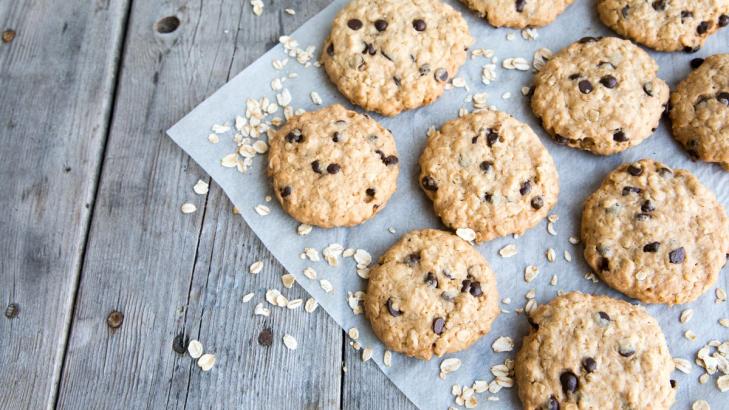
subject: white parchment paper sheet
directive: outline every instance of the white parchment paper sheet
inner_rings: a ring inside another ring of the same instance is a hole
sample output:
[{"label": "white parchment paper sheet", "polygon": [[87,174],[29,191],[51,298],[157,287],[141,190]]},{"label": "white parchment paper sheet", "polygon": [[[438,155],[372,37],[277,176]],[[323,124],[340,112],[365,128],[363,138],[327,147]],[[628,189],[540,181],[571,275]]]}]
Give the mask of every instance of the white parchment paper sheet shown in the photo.
[{"label": "white parchment paper sheet", "polygon": [[[621,163],[646,157],[660,160],[675,168],[687,168],[715,192],[725,207],[729,206],[729,174],[714,165],[692,162],[671,137],[665,119],[653,136],[637,147],[612,157],[598,157],[554,144],[537,123],[519,89],[531,83],[532,73],[501,69],[501,59],[521,56],[531,63],[534,50],[545,46],[554,52],[584,36],[615,35],[598,21],[594,0],[577,0],[556,22],[538,31],[539,39],[526,42],[517,30],[495,29],[455,1],[448,1],[465,15],[476,42],[472,48],[494,49],[499,60],[497,81],[487,86],[480,83],[481,67],[490,61],[484,58],[469,59],[458,75],[466,79],[471,92],[462,88],[450,90],[430,106],[402,114],[394,118],[375,117],[395,134],[401,163],[398,189],[385,209],[365,224],[349,229],[315,229],[308,237],[295,234],[298,223],[283,212],[274,199],[271,214],[262,218],[253,209],[272,193],[265,173],[266,155],[256,157],[254,166],[245,174],[220,165],[221,158],[235,150],[231,132],[221,136],[221,143],[213,145],[206,140],[213,124],[233,123],[234,117],[245,112],[245,99],[266,96],[275,101],[270,81],[294,71],[300,76],[283,84],[292,92],[294,108],[316,109],[308,94],[317,90],[326,105],[337,102],[350,106],[328,80],[322,68],[305,68],[292,59],[282,72],[272,69],[272,60],[286,57],[281,45],[275,47],[207,99],[167,132],[175,142],[208,172],[240,210],[243,217],[277,259],[344,329],[359,328],[361,345],[373,348],[375,362],[418,408],[445,409],[454,403],[450,390],[453,383],[471,385],[475,379],[491,380],[490,368],[516,353],[494,353],[490,346],[499,335],[512,336],[518,345],[528,326],[524,316],[513,313],[515,308],[525,306],[525,292],[535,288],[538,302],[545,303],[560,290],[577,290],[622,297],[602,283],[595,284],[583,278],[588,269],[582,258],[582,245],[571,245],[567,238],[578,235],[582,202],[609,171]],[[302,260],[299,256],[305,246],[321,249],[332,243],[369,250],[375,260],[404,233],[412,229],[442,226],[433,213],[431,205],[417,185],[417,161],[426,140],[426,129],[455,117],[462,106],[468,93],[488,92],[489,103],[529,124],[540,136],[556,162],[559,171],[561,190],[558,204],[553,213],[559,215],[556,237],[546,233],[546,220],[516,240],[508,236],[477,247],[496,271],[500,295],[512,299],[511,305],[501,307],[511,312],[499,315],[491,332],[468,350],[449,356],[461,358],[464,366],[445,380],[438,379],[440,358],[425,362],[394,354],[391,368],[382,365],[383,345],[374,337],[364,315],[354,316],[346,301],[347,291],[365,290],[366,282],[357,276],[352,258],[348,258],[336,268]],[[685,306],[648,306],[648,310],[658,319],[666,335],[672,355],[693,361],[697,350],[711,338],[726,340],[729,330],[718,325],[717,319],[729,316],[727,304],[715,304],[714,287],[697,301]],[[729,28],[713,36],[697,54],[650,52],[660,65],[660,76],[673,86],[690,71],[689,62],[692,58],[729,51]],[[694,400],[707,399],[713,408],[727,408],[727,396],[721,397],[715,385],[716,374],[705,386],[697,382],[702,370],[695,365],[691,374],[674,373],[680,387],[675,409],[687,409]],[[302,48],[315,44],[317,58],[333,17],[346,1],[336,1],[293,33]],[[499,401],[485,401],[489,393],[479,395],[479,408],[521,408],[514,388],[498,392]],[[331,281],[335,289],[330,295],[323,292],[318,282],[307,279],[301,271],[311,265],[321,277]],[[517,243],[519,254],[509,259],[498,257],[497,250],[509,243]],[[527,284],[523,279],[524,268],[529,264],[537,265],[541,272],[536,280]],[[678,323],[680,311],[690,307],[698,313],[686,326]],[[557,262],[548,264],[544,253],[550,246],[557,251]],[[688,328],[699,336],[693,343],[682,336]],[[727,288],[726,268],[716,286]],[[561,256],[566,249],[574,256],[570,264]],[[548,285],[553,273],[559,276],[558,286]],[[504,92],[511,92],[511,99],[501,99]],[[397,230],[396,236],[387,231],[390,226]],[[507,41],[509,32],[516,38]]]}]

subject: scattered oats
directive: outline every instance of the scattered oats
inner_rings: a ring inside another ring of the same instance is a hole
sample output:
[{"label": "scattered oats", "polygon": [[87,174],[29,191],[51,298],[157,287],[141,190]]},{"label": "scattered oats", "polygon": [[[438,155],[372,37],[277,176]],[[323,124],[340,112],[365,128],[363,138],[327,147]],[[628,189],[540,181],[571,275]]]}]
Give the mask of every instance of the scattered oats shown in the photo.
[{"label": "scattered oats", "polygon": [[249,272],[253,274],[256,274],[262,271],[264,265],[262,261],[257,261],[252,264],[251,264],[249,268]]},{"label": "scattered oats", "polygon": [[469,113],[467,109],[465,107],[461,107],[458,112],[458,117],[463,117]]},{"label": "scattered oats", "polygon": [[526,28],[521,31],[522,38],[528,41],[537,39],[539,36],[536,28]]},{"label": "scattered oats", "polygon": [[454,77],[452,81],[452,85],[457,88],[467,88],[466,83],[466,81],[461,77]]},{"label": "scattered oats", "polygon": [[391,367],[392,363],[392,354],[389,350],[385,350],[383,357],[383,362],[386,367]]},{"label": "scattered oats", "polygon": [[717,379],[716,384],[720,391],[723,392],[729,391],[729,375],[722,375]]},{"label": "scattered oats", "polygon": [[269,195],[266,195],[268,196],[264,196],[266,197],[264,198],[266,202],[270,202],[272,199],[273,198]]},{"label": "scattered oats", "polygon": [[540,48],[535,51],[533,57],[533,62],[532,64],[535,70],[538,71],[546,64],[553,55],[552,51],[546,48]]},{"label": "scattered oats", "polygon": [[216,359],[215,355],[211,354],[204,354],[198,359],[197,364],[201,369],[204,372],[211,370],[214,365],[216,361]]},{"label": "scattered oats", "polygon": [[270,86],[273,91],[281,91],[283,88],[283,82],[281,78],[274,78],[271,82]]},{"label": "scattered oats", "polygon": [[252,146],[253,150],[257,153],[259,154],[263,154],[267,152],[268,150],[268,146],[266,142],[259,140],[255,142],[254,142]]},{"label": "scattered oats", "polygon": [[187,350],[191,358],[196,359],[200,358],[202,356],[203,352],[203,346],[201,342],[197,340],[191,340],[188,345]]},{"label": "scattered oats", "polygon": [[546,257],[549,262],[555,262],[556,258],[554,249],[550,248],[549,248],[546,253]]},{"label": "scattered oats", "polygon": [[477,407],[478,405],[478,401],[476,397],[474,396],[472,396],[465,399],[465,407],[469,409],[472,409]]},{"label": "scattered oats", "polygon": [[675,365],[676,369],[686,374],[690,374],[692,367],[691,362],[685,359],[681,358],[674,358],[673,361]]},{"label": "scattered oats", "polygon": [[213,133],[208,135],[208,141],[213,144],[215,144],[219,143],[219,136]]},{"label": "scattered oats", "polygon": [[442,361],[440,365],[440,369],[443,374],[451,373],[456,371],[460,368],[461,364],[461,360],[457,358],[449,358]]},{"label": "scattered oats", "polygon": [[586,272],[584,276],[584,278],[593,282],[594,283],[598,283],[598,280],[596,276],[593,272]]},{"label": "scattered oats", "polygon": [[565,250],[564,253],[564,259],[569,262],[573,261],[572,260],[572,256],[571,253],[567,250]]},{"label": "scattered oats", "polygon": [[502,300],[503,305],[504,304],[509,304],[511,303],[511,299],[508,297],[504,298]]},{"label": "scattered oats", "polygon": [[494,51],[489,49],[480,48],[478,49],[474,49],[472,52],[472,58],[479,57],[491,58],[494,54]]},{"label": "scattered oats", "polygon": [[202,180],[198,180],[196,184],[193,186],[193,190],[196,194],[203,195],[207,194],[209,190],[209,184]]},{"label": "scattered oats", "polygon": [[726,291],[722,288],[716,288],[715,293],[716,299],[715,303],[721,303],[726,301],[727,299],[727,295]]},{"label": "scattered oats", "polygon": [[484,380],[475,380],[472,386],[472,390],[473,389],[475,393],[483,393],[487,391],[488,391],[488,384],[489,383]]},{"label": "scattered oats", "polygon": [[362,266],[365,267],[370,265],[372,261],[372,257],[366,250],[362,249],[357,249],[354,254],[354,260],[357,262],[358,266]]},{"label": "scattered oats", "polygon": [[320,261],[320,258],[318,250],[314,248],[312,248],[308,247],[304,249],[304,254],[306,258],[313,262],[317,262]]},{"label": "scattered oats", "polygon": [[295,300],[290,300],[286,305],[287,308],[290,309],[296,309],[302,306],[303,302],[303,299],[293,299]]},{"label": "scattered oats", "polygon": [[539,269],[534,265],[529,265],[525,268],[524,279],[527,283],[531,282],[536,278],[539,273]]},{"label": "scattered oats", "polygon": [[291,8],[287,8],[284,10],[286,14],[291,15],[292,15],[292,16],[296,14],[295,10]]},{"label": "scattered oats", "polygon": [[269,214],[271,212],[269,207],[265,205],[259,204],[254,208],[257,214],[258,214],[261,216],[265,216]]},{"label": "scattered oats", "polygon": [[369,348],[364,348],[366,349],[363,349],[361,358],[363,362],[367,362],[368,361],[372,358],[373,354],[373,349]]},{"label": "scattered oats", "polygon": [[288,89],[284,88],[282,92],[276,95],[276,99],[279,105],[283,107],[285,107],[289,106],[292,100],[292,97],[290,92]]},{"label": "scattered oats", "polygon": [[288,273],[283,275],[282,274],[281,280],[284,287],[290,289],[296,281],[294,276]]},{"label": "scattered oats", "polygon": [[692,331],[691,330],[687,330],[684,334],[685,338],[691,341],[695,341],[697,339],[697,335]]},{"label": "scattered oats", "polygon": [[496,70],[496,64],[486,64],[482,66],[481,80],[484,85],[488,85],[497,79]]},{"label": "scattered oats", "polygon": [[360,342],[350,342],[350,344],[353,348],[355,350],[360,350],[361,346],[359,343]]},{"label": "scattered oats", "polygon": [[516,58],[507,58],[502,61],[502,66],[503,68],[511,70],[528,71],[530,67],[528,62],[523,58],[518,57]]},{"label": "scattered oats", "polygon": [[266,317],[270,316],[270,310],[263,305],[263,303],[259,303],[255,306],[254,311],[254,315],[258,315]]},{"label": "scattered oats", "polygon": [[307,235],[311,232],[313,228],[311,225],[305,224],[300,224],[297,228],[297,233],[302,236]]},{"label": "scattered oats", "polygon": [[526,300],[533,299],[536,297],[536,292],[534,289],[530,289],[525,295]]},{"label": "scattered oats", "polygon": [[521,92],[523,96],[526,96],[530,93],[531,89],[530,87],[524,86],[521,88]]},{"label": "scattered oats", "polygon": [[356,271],[358,275],[359,276],[363,279],[369,279],[370,268],[358,268]]},{"label": "scattered oats", "polygon": [[698,400],[693,403],[691,408],[693,409],[691,410],[710,410],[710,408],[709,403],[704,400]]},{"label": "scattered oats", "polygon": [[574,245],[578,244],[579,243],[579,239],[573,236],[570,236],[569,238],[569,242]]},{"label": "scattered oats", "polygon": [[469,228],[458,228],[456,232],[457,235],[461,238],[469,242],[475,240],[476,236],[476,234],[474,230]]},{"label": "scattered oats", "polygon": [[389,233],[394,234],[398,233],[397,232],[395,228],[394,227],[390,227],[387,229]]},{"label": "scattered oats", "polygon": [[275,69],[277,70],[281,70],[286,66],[288,62],[288,58],[284,58],[284,59],[277,60],[273,60],[272,64]]},{"label": "scattered oats", "polygon": [[248,303],[255,295],[255,293],[253,292],[247,293],[249,294],[244,295],[242,299],[243,303]]},{"label": "scattered oats", "polygon": [[510,98],[511,97],[511,93],[510,92],[506,92],[504,93],[503,93],[501,97],[503,98],[501,99],[505,99],[505,100]]},{"label": "scattered oats", "polygon": [[552,222],[548,222],[547,226],[547,230],[550,235],[556,236],[557,234],[556,229],[555,231],[554,223]]},{"label": "scattered oats", "polygon": [[183,214],[187,214],[194,213],[197,209],[197,208],[194,204],[190,203],[183,203],[181,207],[181,211]]},{"label": "scattered oats", "polygon": [[509,32],[508,34],[507,32],[506,39],[508,41],[513,41],[515,38],[515,34],[511,32]]},{"label": "scattered oats", "polygon": [[704,384],[707,383],[710,377],[709,374],[705,373],[703,373],[698,379],[700,384]]},{"label": "scattered oats", "polygon": [[693,309],[686,309],[681,313],[680,317],[680,321],[681,323],[685,323],[689,322],[692,318],[694,313]]},{"label": "scattered oats", "polygon": [[348,304],[352,310],[354,315],[358,315],[363,313],[362,303],[365,296],[365,292],[361,291],[354,292],[347,292],[347,298]]},{"label": "scattered oats", "polygon": [[357,328],[355,327],[349,329],[348,334],[351,339],[356,340],[359,338],[359,332]]},{"label": "scattered oats", "polygon": [[478,93],[473,95],[472,100],[473,105],[475,109],[482,109],[487,107],[487,94],[485,93]]},{"label": "scattered oats", "polygon": [[303,272],[305,276],[309,279],[314,280],[317,278],[317,273],[313,268],[309,267],[306,267]]},{"label": "scattered oats", "polygon": [[230,126],[226,124],[221,125],[219,124],[214,124],[212,127],[212,131],[217,134],[225,133],[229,131],[230,130]]},{"label": "scattered oats", "polygon": [[458,396],[462,395],[462,390],[463,392],[462,386],[461,386],[458,384],[454,384],[451,388],[451,394],[454,396]]},{"label": "scattered oats", "polygon": [[719,324],[724,327],[729,328],[729,319],[725,318],[723,318],[719,320]]},{"label": "scattered oats", "polygon": [[311,101],[315,104],[317,105],[321,105],[322,104],[322,100],[320,96],[317,92],[313,91],[310,94]]},{"label": "scattered oats", "polygon": [[514,344],[513,340],[509,337],[505,336],[501,336],[494,341],[492,345],[492,349],[497,353],[504,352],[509,352],[513,350]]},{"label": "scattered oats", "polygon": [[558,283],[558,277],[555,273],[551,278],[550,283],[551,286],[556,286]]},{"label": "scattered oats", "polygon": [[559,220],[559,216],[556,214],[552,214],[548,216],[547,220],[550,222],[556,223]]},{"label": "scattered oats", "polygon": [[286,347],[290,350],[296,350],[298,346],[298,343],[296,339],[292,336],[286,333],[283,337],[283,342]]},{"label": "scattered oats", "polygon": [[309,298],[306,302],[304,307],[306,312],[311,313],[315,311],[318,306],[318,302],[313,298]]},{"label": "scattered oats", "polygon": [[323,290],[327,293],[329,293],[333,291],[334,290],[333,285],[328,281],[329,280],[324,279],[320,280],[320,285],[322,289]]},{"label": "scattered oats", "polygon": [[517,248],[515,244],[508,244],[500,249],[499,251],[499,255],[505,258],[511,257],[516,255],[517,253]]},{"label": "scattered oats", "polygon": [[524,310],[527,314],[531,314],[538,306],[538,304],[535,299],[530,299],[526,304]]},{"label": "scattered oats", "polygon": [[326,262],[331,266],[338,266],[338,258],[342,253],[344,249],[342,245],[337,243],[333,243],[328,246],[324,249],[322,253]]},{"label": "scattered oats", "polygon": [[232,168],[237,167],[238,163],[238,152],[230,154],[222,158],[221,163],[222,166],[228,168]]}]

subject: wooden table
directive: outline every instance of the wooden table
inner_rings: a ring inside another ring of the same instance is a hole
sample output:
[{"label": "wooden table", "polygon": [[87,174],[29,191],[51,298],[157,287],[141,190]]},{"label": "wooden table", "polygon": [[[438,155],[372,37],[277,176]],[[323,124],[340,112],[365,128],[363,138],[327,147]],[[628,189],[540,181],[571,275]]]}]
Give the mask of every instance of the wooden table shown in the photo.
[{"label": "wooden table", "polygon": [[[5,314],[0,320],[0,407],[9,409],[76,408],[292,408],[413,408],[372,362],[362,363],[335,322],[320,309],[312,315],[274,310],[269,318],[253,317],[240,299],[245,293],[278,286],[282,269],[238,215],[231,213],[232,204],[212,182],[205,207],[191,216],[179,211],[197,180],[210,178],[164,134],[165,130],[277,42],[279,35],[289,33],[328,4],[327,0],[266,0],[263,16],[254,16],[249,0],[32,0],[0,1],[0,31],[5,32],[0,43],[0,187],[0,302]],[[219,358],[213,370],[204,374],[189,357],[173,352],[173,340],[180,333],[199,340]],[[301,335],[297,351],[288,351],[280,340],[284,332]],[[272,328],[275,342],[269,348],[258,344],[258,335],[264,328]],[[265,270],[255,276],[245,273],[250,262],[265,260]],[[306,297],[302,288],[295,288],[292,296]],[[283,12],[289,6],[297,12],[292,16]]]}]

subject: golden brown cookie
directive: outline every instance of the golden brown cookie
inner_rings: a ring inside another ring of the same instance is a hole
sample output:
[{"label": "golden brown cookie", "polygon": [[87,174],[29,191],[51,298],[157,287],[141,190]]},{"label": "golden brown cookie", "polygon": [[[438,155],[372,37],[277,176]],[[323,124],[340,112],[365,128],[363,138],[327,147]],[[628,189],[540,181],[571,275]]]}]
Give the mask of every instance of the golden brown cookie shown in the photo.
[{"label": "golden brown cookie", "polygon": [[475,11],[484,18],[492,25],[496,27],[524,28],[529,27],[540,27],[549,24],[571,4],[573,0],[551,0],[547,1],[525,0],[461,0],[470,8]]}]

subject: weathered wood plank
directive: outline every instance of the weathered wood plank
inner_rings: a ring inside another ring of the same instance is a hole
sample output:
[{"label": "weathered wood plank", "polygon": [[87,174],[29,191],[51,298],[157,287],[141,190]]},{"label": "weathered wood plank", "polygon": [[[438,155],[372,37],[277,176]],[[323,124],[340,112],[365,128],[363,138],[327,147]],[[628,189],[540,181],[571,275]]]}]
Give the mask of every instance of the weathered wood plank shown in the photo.
[{"label": "weathered wood plank", "polygon": [[127,13],[127,1],[39,0],[37,1],[0,1],[0,31],[12,29],[17,33],[13,41],[0,43],[0,178],[4,192],[0,196],[0,299],[3,312],[10,303],[18,305],[17,318],[0,318],[0,407],[16,409],[37,409],[51,407],[55,399],[72,308],[108,125],[117,68]]},{"label": "weathered wood plank", "polygon": [[[281,270],[239,217],[233,217],[228,199],[213,185],[208,197],[195,195],[190,188],[205,174],[164,135],[164,130],[273,44],[283,31],[290,31],[323,6],[325,1],[300,2],[296,16],[283,16],[283,1],[267,2],[265,16],[253,17],[248,2],[229,0],[193,2],[174,0],[161,5],[141,1],[133,4],[116,106],[89,239],[58,403],[59,408],[75,408],[80,404],[93,408],[185,407],[258,408],[338,408],[340,394],[341,330],[321,311],[313,315],[274,309],[270,318],[253,317],[252,309],[268,287],[280,287]],[[188,357],[178,356],[171,348],[174,337],[181,332],[201,340],[220,361],[210,373],[203,374]],[[166,35],[152,32],[156,20],[173,15],[181,20],[180,28]],[[257,345],[258,333],[265,327],[273,327],[274,341],[269,349]],[[124,323],[116,330],[109,329],[105,320],[112,309],[124,313]],[[280,339],[284,332],[297,336],[299,350],[287,352]],[[255,277],[246,272],[249,264],[258,259],[266,259],[266,269]],[[182,202],[195,202],[198,212],[183,216],[179,209]],[[248,291],[257,291],[256,299],[245,306],[240,298]],[[302,289],[285,290],[290,297],[304,297]]]}]

